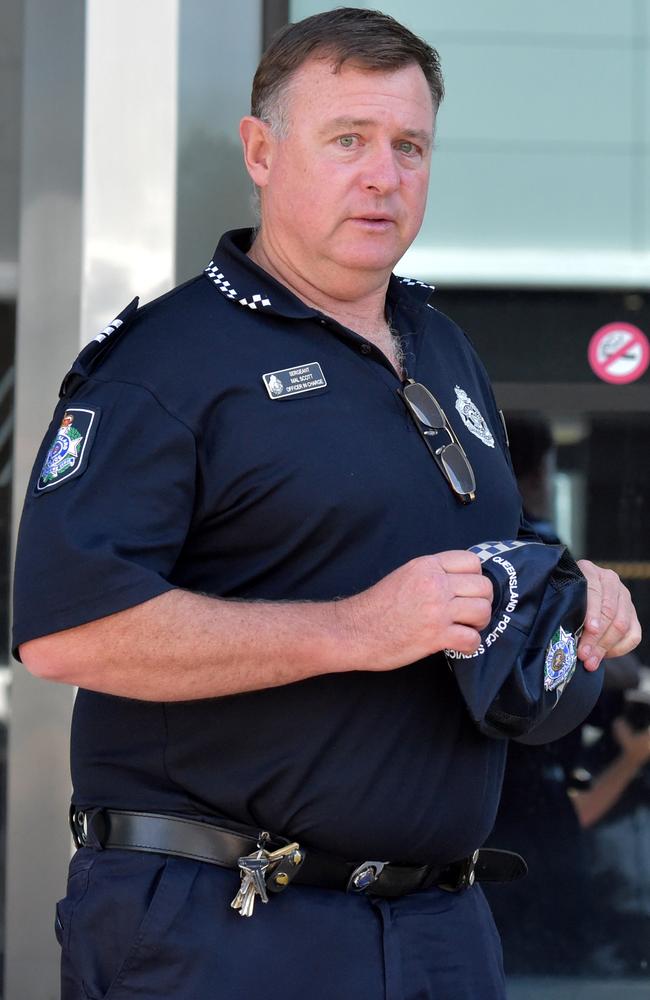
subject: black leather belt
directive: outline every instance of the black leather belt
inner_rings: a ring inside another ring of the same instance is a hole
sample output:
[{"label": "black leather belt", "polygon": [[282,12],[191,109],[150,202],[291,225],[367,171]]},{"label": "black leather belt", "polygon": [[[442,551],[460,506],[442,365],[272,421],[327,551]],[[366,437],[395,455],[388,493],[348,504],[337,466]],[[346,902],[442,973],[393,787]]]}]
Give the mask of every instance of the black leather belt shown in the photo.
[{"label": "black leather belt", "polygon": [[[435,885],[449,891],[457,891],[470,886],[476,881],[505,882],[523,877],[527,871],[526,862],[516,853],[492,849],[479,849],[471,856],[444,866],[406,866],[384,861],[351,862],[296,845],[294,850],[287,848],[288,840],[263,834],[265,850],[283,855],[282,862],[274,865],[267,887],[271,892],[280,892],[291,882],[344,891],[361,892],[368,891],[377,896],[396,897]],[[112,848],[174,855],[238,870],[240,858],[253,855],[259,847],[259,837],[254,834],[227,829],[208,823],[175,816],[107,809],[79,809],[73,806],[70,812],[70,823],[76,847]]]}]

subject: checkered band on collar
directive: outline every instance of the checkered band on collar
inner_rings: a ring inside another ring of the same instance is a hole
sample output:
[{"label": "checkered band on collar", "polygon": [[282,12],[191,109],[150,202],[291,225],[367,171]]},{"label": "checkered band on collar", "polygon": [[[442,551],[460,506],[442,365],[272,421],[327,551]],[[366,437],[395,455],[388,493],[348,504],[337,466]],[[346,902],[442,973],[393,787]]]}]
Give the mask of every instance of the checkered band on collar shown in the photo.
[{"label": "checkered band on collar", "polygon": [[399,283],[409,286],[416,286],[427,289],[431,291],[436,290],[434,285],[427,284],[419,280],[406,277],[398,277]]},{"label": "checkered band on collar", "polygon": [[249,297],[240,297],[239,294],[232,286],[218,266],[212,260],[210,265],[205,268],[205,274],[213,283],[225,297],[236,301],[241,305],[256,310],[261,307],[270,307],[271,303],[270,299],[260,293],[256,293]]},{"label": "checkered band on collar", "polygon": [[[249,228],[224,233],[210,263],[204,270],[204,275],[225,298],[254,311],[266,311],[289,318],[307,319],[319,316],[318,311],[297,297],[294,292],[257,266],[247,255],[254,235]],[[435,287],[417,279],[391,274],[387,298],[398,302],[402,294],[406,299],[428,299]]]}]

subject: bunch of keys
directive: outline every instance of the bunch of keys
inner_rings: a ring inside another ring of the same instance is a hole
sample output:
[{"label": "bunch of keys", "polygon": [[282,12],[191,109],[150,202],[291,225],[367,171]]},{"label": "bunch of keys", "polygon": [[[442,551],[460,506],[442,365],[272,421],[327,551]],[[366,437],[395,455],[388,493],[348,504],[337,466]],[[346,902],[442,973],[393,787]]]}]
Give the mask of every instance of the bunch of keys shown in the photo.
[{"label": "bunch of keys", "polygon": [[296,865],[301,859],[298,843],[292,843],[272,852],[267,851],[263,846],[270,840],[270,834],[262,832],[257,844],[258,850],[251,855],[240,857],[238,863],[241,875],[241,883],[238,891],[230,906],[239,912],[239,915],[249,917],[253,915],[255,900],[259,896],[264,904],[268,902],[268,896],[266,882],[266,874],[271,869],[282,859],[291,855],[297,856]]}]

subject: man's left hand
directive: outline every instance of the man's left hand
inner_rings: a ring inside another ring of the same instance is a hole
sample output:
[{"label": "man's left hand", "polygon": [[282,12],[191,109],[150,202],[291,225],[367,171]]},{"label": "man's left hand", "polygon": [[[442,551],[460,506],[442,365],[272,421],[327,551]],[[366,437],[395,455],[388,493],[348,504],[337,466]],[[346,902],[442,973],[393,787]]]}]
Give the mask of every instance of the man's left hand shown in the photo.
[{"label": "man's left hand", "polygon": [[641,627],[629,592],[615,572],[600,567],[587,560],[579,560],[577,564],[587,580],[588,588],[587,609],[584,629],[578,648],[578,655],[588,670],[592,671],[597,669],[604,657],[611,658],[626,654],[636,647],[641,639]]}]

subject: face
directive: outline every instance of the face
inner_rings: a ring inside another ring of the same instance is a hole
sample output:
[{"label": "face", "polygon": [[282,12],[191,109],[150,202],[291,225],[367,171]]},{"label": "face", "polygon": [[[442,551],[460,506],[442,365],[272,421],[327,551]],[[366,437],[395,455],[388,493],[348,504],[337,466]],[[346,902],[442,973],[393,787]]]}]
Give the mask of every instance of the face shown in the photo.
[{"label": "face", "polygon": [[288,86],[290,133],[282,140],[270,139],[268,166],[262,185],[262,231],[285,262],[305,275],[329,273],[336,278],[352,269],[387,274],[412,242],[420,228],[425,208],[434,125],[433,103],[425,77],[417,64],[388,73],[367,71],[345,64],[335,73],[326,61],[313,59],[301,66]]}]

